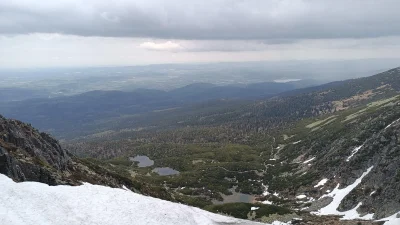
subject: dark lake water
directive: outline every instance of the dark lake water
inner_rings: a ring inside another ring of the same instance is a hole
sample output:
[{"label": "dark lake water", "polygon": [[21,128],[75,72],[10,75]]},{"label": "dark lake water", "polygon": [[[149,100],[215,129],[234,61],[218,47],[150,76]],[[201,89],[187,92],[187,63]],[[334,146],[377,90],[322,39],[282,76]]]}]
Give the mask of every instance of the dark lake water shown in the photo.
[{"label": "dark lake water", "polygon": [[160,167],[162,168],[157,168],[153,169],[153,172],[155,172],[159,174],[160,176],[164,176],[173,175],[179,174],[179,171],[173,169],[168,167]]},{"label": "dark lake water", "polygon": [[249,203],[253,203],[255,200],[255,196],[247,194],[239,193],[235,192],[231,195],[222,195],[223,199],[223,203],[231,203],[238,202]]},{"label": "dark lake water", "polygon": [[236,187],[233,188],[229,190],[234,194],[230,195],[227,195],[221,194],[224,200],[222,201],[213,201],[214,204],[218,204],[233,203],[239,202],[246,203],[254,203],[255,199],[255,196],[253,195],[245,194],[234,191]]},{"label": "dark lake water", "polygon": [[140,155],[133,157],[129,157],[130,160],[135,162],[139,162],[138,166],[141,167],[148,167],[154,165],[154,161],[150,159],[150,158],[146,156],[141,156]]},{"label": "dark lake water", "polygon": [[[149,167],[154,165],[154,161],[152,160],[148,157],[144,155],[138,155],[134,157],[129,157],[129,160],[135,162],[139,162],[138,165],[138,167]],[[152,171],[162,176],[174,175],[179,174],[179,171],[173,169],[168,167],[156,167],[158,168],[154,168]]]}]

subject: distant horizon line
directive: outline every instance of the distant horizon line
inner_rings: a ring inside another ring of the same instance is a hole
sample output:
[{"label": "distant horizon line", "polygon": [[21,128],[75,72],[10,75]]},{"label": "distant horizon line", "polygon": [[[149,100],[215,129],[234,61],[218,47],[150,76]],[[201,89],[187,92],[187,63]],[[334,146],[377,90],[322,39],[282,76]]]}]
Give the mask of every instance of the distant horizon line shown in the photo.
[{"label": "distant horizon line", "polygon": [[54,70],[63,69],[61,70],[68,69],[86,69],[109,68],[113,68],[136,67],[141,67],[162,66],[185,65],[200,65],[223,64],[228,64],[237,63],[241,64],[250,63],[278,63],[301,62],[335,62],[356,61],[381,60],[379,61],[390,60],[399,60],[399,67],[400,65],[400,57],[388,57],[386,58],[369,58],[347,59],[301,59],[279,60],[267,60],[245,61],[218,61],[212,62],[214,61],[206,62],[178,62],[164,63],[144,64],[110,65],[101,65],[79,66],[60,66],[38,67],[12,67],[4,68],[0,67],[0,72],[16,72],[20,69],[20,72],[36,70]]}]

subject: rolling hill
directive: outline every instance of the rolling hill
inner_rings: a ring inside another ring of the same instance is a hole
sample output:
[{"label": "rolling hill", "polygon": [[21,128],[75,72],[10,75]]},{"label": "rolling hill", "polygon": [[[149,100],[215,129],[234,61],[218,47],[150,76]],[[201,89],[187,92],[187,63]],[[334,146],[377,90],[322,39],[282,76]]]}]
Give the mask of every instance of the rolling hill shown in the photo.
[{"label": "rolling hill", "polygon": [[252,84],[240,87],[236,86],[217,86],[205,83],[199,83],[190,85],[170,91],[163,91],[147,89],[139,89],[133,92],[113,91],[92,91],[77,95],[52,98],[37,98],[20,101],[13,101],[0,103],[0,110],[5,116],[26,121],[41,129],[60,136],[67,133],[73,133],[76,129],[83,130],[83,125],[89,125],[100,122],[105,119],[118,118],[128,115],[133,115],[146,113],[200,103],[201,102],[223,99],[232,99],[251,100],[268,97],[284,91],[291,90],[297,86],[296,82],[281,83],[269,82],[264,83]]}]

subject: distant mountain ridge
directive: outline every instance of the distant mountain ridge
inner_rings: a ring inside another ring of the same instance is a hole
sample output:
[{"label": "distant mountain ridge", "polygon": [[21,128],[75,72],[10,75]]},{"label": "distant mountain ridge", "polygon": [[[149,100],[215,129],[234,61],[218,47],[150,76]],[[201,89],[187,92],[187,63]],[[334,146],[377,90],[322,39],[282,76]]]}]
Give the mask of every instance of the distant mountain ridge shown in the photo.
[{"label": "distant mountain ridge", "polygon": [[[261,83],[246,85],[242,87],[232,86],[218,86],[206,83],[199,83],[190,85],[169,91],[164,91],[148,89],[139,89],[133,92],[113,91],[92,91],[72,96],[68,96],[53,98],[42,98],[19,101],[7,102],[0,104],[0,112],[7,117],[18,119],[29,122],[43,130],[60,133],[64,129],[70,130],[75,129],[83,124],[92,123],[96,121],[127,115],[137,114],[177,107],[185,105],[195,104],[206,101],[221,99],[236,99],[251,100],[269,97],[282,92],[294,89],[298,86],[295,82],[280,83],[270,82]],[[307,85],[303,82],[300,86]]]},{"label": "distant mountain ridge", "polygon": [[400,68],[396,68],[368,77],[334,82],[318,86],[301,89],[292,90],[259,100],[251,101],[217,101],[178,108],[168,111],[148,113],[144,115],[138,115],[134,117],[121,118],[100,125],[97,127],[106,130],[115,129],[131,129],[141,127],[151,126],[155,129],[161,129],[171,127],[200,126],[228,126],[234,129],[263,132],[273,129],[281,129],[305,118],[309,118],[352,108],[382,99],[393,97],[400,92]]}]

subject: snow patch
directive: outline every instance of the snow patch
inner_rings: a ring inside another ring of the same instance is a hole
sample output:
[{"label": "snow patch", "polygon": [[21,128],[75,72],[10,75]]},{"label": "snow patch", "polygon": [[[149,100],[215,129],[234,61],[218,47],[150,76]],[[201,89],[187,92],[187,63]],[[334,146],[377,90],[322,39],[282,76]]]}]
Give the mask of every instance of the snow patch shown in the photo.
[{"label": "snow patch", "polygon": [[356,219],[367,220],[372,220],[374,214],[367,214],[363,216],[360,216],[360,215],[357,211],[360,206],[362,205],[361,201],[356,207],[348,211],[344,212],[343,213],[343,218],[342,216],[341,220],[352,220]]},{"label": "snow patch", "polygon": [[299,143],[303,140],[300,140],[298,141],[291,143],[294,145]]},{"label": "snow patch", "polygon": [[328,180],[329,179],[325,178],[323,179],[316,185],[313,187],[316,188],[322,186],[324,186]]},{"label": "snow patch", "polygon": [[303,194],[301,195],[296,196],[297,199],[302,199],[307,198],[307,196]]},{"label": "snow patch", "polygon": [[400,223],[400,212],[398,212],[393,215],[383,219],[382,219],[378,221],[385,221],[384,225],[399,225]]},{"label": "snow patch", "polygon": [[306,203],[310,203],[315,201],[315,200],[312,196],[311,199],[310,197]]},{"label": "snow patch", "polygon": [[142,225],[150,225],[154,224],[173,225],[177,224],[188,225],[208,225],[225,223],[240,224],[260,224],[255,222],[238,219],[211,213],[197,208],[170,202],[142,195],[121,189],[96,185],[86,184],[79,186],[49,186],[45,184],[34,182],[28,182],[16,183],[4,175],[0,174],[0,185],[1,189],[0,202],[0,212],[1,224],[14,225],[28,225],[47,224],[68,225],[73,224],[129,225],[133,224]]},{"label": "snow patch", "polygon": [[273,205],[273,202],[266,200],[260,203],[263,203],[261,204]]},{"label": "snow patch", "polygon": [[129,189],[124,185],[122,187],[122,189],[123,189],[127,191],[132,191]]},{"label": "snow patch", "polygon": [[[274,221],[271,225],[290,225],[291,223],[292,222],[286,223],[278,221]],[[265,225],[264,223],[263,225]]]},{"label": "snow patch", "polygon": [[[346,219],[350,219],[363,218],[358,215],[357,211],[358,207],[360,207],[362,203],[360,203],[353,209],[345,212],[341,212],[337,210],[342,200],[354,189],[361,183],[363,178],[367,175],[369,174],[373,167],[372,165],[371,167],[367,169],[367,171],[362,174],[360,178],[359,178],[352,184],[342,189],[339,189],[340,184],[338,184],[334,190],[328,194],[323,195],[320,199],[324,198],[325,197],[329,197],[333,198],[332,202],[328,205],[318,211],[313,213],[317,215],[341,215],[345,217]],[[373,217],[369,214],[364,217],[371,218]]]},{"label": "snow patch", "polygon": [[269,186],[267,185],[262,184],[262,185],[264,188],[265,189],[262,195],[265,196],[267,196],[271,194],[268,190]]},{"label": "snow patch", "polygon": [[314,157],[312,158],[307,160],[303,162],[303,164],[307,164],[312,161],[315,160],[316,157]]},{"label": "snow patch", "polygon": [[352,157],[364,146],[362,145],[360,146],[359,146],[353,149],[351,154],[346,160],[346,162],[349,162]]},{"label": "snow patch", "polygon": [[387,126],[386,126],[384,130],[385,130],[392,126],[392,125],[400,120],[400,118],[396,120],[391,123]]},{"label": "snow patch", "polygon": [[251,207],[251,211],[254,211],[259,209],[261,207]]}]

